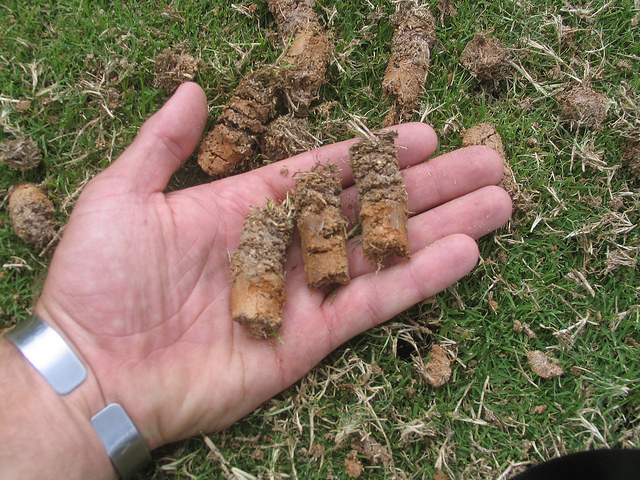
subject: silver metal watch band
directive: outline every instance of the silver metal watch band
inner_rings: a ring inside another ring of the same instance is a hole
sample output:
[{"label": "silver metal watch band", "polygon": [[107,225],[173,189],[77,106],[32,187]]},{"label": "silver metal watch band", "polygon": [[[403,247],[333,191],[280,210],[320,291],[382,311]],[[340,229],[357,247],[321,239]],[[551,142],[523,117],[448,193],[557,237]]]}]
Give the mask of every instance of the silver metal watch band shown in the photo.
[{"label": "silver metal watch band", "polygon": [[129,478],[152,459],[150,454],[139,432],[121,405],[114,403],[107,406],[91,418],[91,422],[106,450],[115,468],[122,478]]},{"label": "silver metal watch band", "polygon": [[33,366],[48,382],[58,394],[65,395],[71,392],[78,386],[83,383],[87,376],[86,368],[60,335],[56,331],[37,316],[33,315],[26,321],[20,324],[6,334],[6,338],[10,339]]},{"label": "silver metal watch band", "polygon": [[[23,355],[60,395],[66,395],[83,383],[87,377],[87,369],[62,337],[56,331],[34,314],[31,318],[15,327],[5,337],[13,342]],[[139,432],[121,405],[114,403],[108,405],[89,420],[105,448],[114,467],[122,478],[128,478],[152,458]]]}]

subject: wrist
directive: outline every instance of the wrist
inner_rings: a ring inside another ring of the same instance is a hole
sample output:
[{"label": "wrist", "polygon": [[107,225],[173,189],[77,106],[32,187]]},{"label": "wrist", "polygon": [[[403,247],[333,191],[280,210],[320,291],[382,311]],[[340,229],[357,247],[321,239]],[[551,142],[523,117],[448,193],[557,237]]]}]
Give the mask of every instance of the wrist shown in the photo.
[{"label": "wrist", "polygon": [[[35,313],[57,330],[87,369],[87,379],[81,386],[69,395],[78,406],[88,411],[93,415],[111,403],[117,403],[122,406],[136,427],[150,451],[165,443],[157,422],[152,401],[144,401],[141,396],[145,391],[134,393],[136,389],[130,382],[133,367],[123,367],[124,363],[130,360],[129,352],[114,352],[113,345],[126,346],[126,339],[119,341],[117,337],[110,334],[96,332],[82,326],[81,320],[87,320],[67,314],[67,310],[48,294],[46,287],[35,308]],[[106,327],[107,324],[94,321],[94,324]],[[126,368],[126,374],[122,371]]]},{"label": "wrist", "polygon": [[0,469],[3,473],[3,478],[18,478],[22,479],[39,478],[80,478],[115,479],[116,474],[104,449],[90,422],[90,409],[98,402],[96,393],[90,393],[84,384],[68,395],[59,396],[51,386],[26,360],[19,350],[7,339],[0,337],[0,363],[2,367],[0,375],[0,425]]},{"label": "wrist", "polygon": [[[116,471],[124,478],[128,478],[150,459],[149,452],[138,430],[121,405],[114,403],[105,406],[104,398],[93,370],[87,367],[87,358],[81,359],[80,354],[60,327],[50,318],[46,321],[40,316],[47,316],[42,309],[36,308],[37,314],[10,331],[5,341],[10,340],[16,348],[7,350],[6,361],[20,370],[24,370],[24,364],[29,364],[29,378],[33,380],[33,372],[37,373],[38,382],[30,381],[27,386],[37,386],[37,399],[44,403],[53,393],[55,399],[49,403],[59,416],[69,433],[79,433],[78,437],[83,439],[92,438],[92,443],[84,444],[90,452],[98,445],[103,457],[107,456],[115,469],[105,468],[93,472],[90,478],[113,478]],[[77,458],[78,449],[71,449],[81,471],[86,458]],[[51,429],[46,427],[40,430],[44,438],[51,438]],[[22,355],[22,365],[15,358],[15,349]],[[16,400],[6,407],[11,411],[19,398],[14,396]],[[28,402],[27,412],[34,407],[33,402]],[[57,450],[57,445],[49,447],[49,452]],[[74,444],[74,438],[70,438],[68,444]],[[29,394],[28,388],[23,392]],[[71,322],[71,326],[78,325]]]}]

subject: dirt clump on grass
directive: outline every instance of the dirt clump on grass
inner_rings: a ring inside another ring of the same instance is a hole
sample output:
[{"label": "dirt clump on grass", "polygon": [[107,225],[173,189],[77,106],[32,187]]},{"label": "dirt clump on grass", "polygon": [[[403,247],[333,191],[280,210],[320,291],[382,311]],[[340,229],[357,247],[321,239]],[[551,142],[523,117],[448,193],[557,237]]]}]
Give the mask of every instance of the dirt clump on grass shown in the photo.
[{"label": "dirt clump on grass", "polygon": [[279,63],[282,67],[280,91],[285,100],[286,108],[297,116],[306,116],[311,102],[318,96],[318,92],[325,80],[331,46],[329,39],[313,8],[315,4],[315,0],[268,0],[268,5],[276,21],[280,35],[287,47]]},{"label": "dirt clump on grass", "polygon": [[526,336],[530,339],[534,339],[538,337],[537,336],[528,323],[519,321],[520,320],[514,320],[514,325],[513,327],[515,332],[519,333],[523,333],[524,332]]},{"label": "dirt clump on grass", "polygon": [[568,124],[571,129],[576,129],[582,127],[590,127],[599,128],[606,117],[611,102],[604,95],[597,92],[591,87],[585,84],[572,84],[557,95],[556,98],[560,104],[561,110],[559,118],[561,122]]},{"label": "dirt clump on grass", "polygon": [[166,48],[159,54],[155,58],[153,85],[156,87],[170,94],[174,92],[182,83],[194,80],[198,71],[202,66],[202,59],[196,59],[181,47],[175,49]]},{"label": "dirt clump on grass", "polygon": [[640,134],[636,137],[628,138],[626,147],[623,153],[622,158],[635,180],[640,181]]},{"label": "dirt clump on grass", "polygon": [[53,204],[47,194],[36,185],[32,183],[23,183],[12,187],[8,203],[9,214],[16,235],[28,244],[39,246],[45,245],[55,236],[58,225],[54,218],[55,210]]},{"label": "dirt clump on grass", "polygon": [[364,468],[362,464],[358,458],[358,452],[355,450],[351,450],[347,455],[344,461],[345,469],[345,473],[348,478],[358,478],[363,474]]},{"label": "dirt clump on grass", "polygon": [[34,141],[26,137],[22,137],[0,143],[0,162],[12,168],[24,171],[34,168],[39,164],[42,159],[40,150]]},{"label": "dirt clump on grass", "polygon": [[360,455],[362,455],[370,464],[375,465],[381,464],[387,468],[392,463],[393,459],[392,453],[388,447],[377,442],[374,439],[370,433],[365,431],[358,431],[351,440],[350,447]]},{"label": "dirt clump on grass", "polygon": [[398,133],[392,130],[375,134],[368,133],[349,149],[350,161],[357,190],[360,207],[359,218],[362,224],[363,240],[362,253],[370,263],[380,266],[384,260],[391,256],[410,257],[408,238],[408,197],[398,164],[397,149],[394,143]]},{"label": "dirt clump on grass", "polygon": [[245,161],[257,152],[257,136],[265,131],[265,126],[276,114],[277,99],[275,95],[277,76],[274,68],[268,66],[260,68],[249,74],[245,75],[235,90],[230,100],[219,117],[213,129],[205,135],[198,149],[198,162],[202,169],[210,175],[216,177],[222,177],[230,174],[243,165]]},{"label": "dirt clump on grass", "polygon": [[500,80],[505,77],[508,71],[507,57],[509,50],[502,44],[498,38],[487,36],[485,33],[477,32],[472,40],[468,42],[462,54],[461,63],[475,78],[482,82],[496,80]]},{"label": "dirt clump on grass", "polygon": [[415,0],[397,3],[397,12],[390,18],[395,30],[392,41],[390,58],[382,85],[384,92],[393,99],[394,103],[383,123],[388,126],[406,119],[418,103],[419,96],[422,92],[429,69],[432,49],[435,42],[435,21],[427,6],[421,4]]},{"label": "dirt clump on grass", "polygon": [[491,123],[481,123],[461,132],[462,138],[462,146],[465,147],[475,145],[485,145],[494,149],[504,159],[506,159],[506,155],[501,137]]},{"label": "dirt clump on grass", "polygon": [[267,125],[264,133],[261,137],[259,143],[261,153],[267,163],[273,162],[291,157],[295,155],[315,148],[320,146],[322,142],[320,138],[312,133],[311,127],[305,118],[299,118],[290,114],[278,117]]},{"label": "dirt clump on grass", "polygon": [[274,335],[282,324],[282,313],[285,300],[285,275],[283,269],[287,250],[292,240],[294,224],[293,211],[288,201],[280,204],[269,202],[264,208],[252,210],[245,219],[237,250],[231,256],[231,311],[233,320],[248,328],[253,336],[264,338]]},{"label": "dirt clump on grass", "polygon": [[300,232],[303,257],[308,287],[319,289],[345,284],[350,282],[347,251],[347,221],[342,212],[340,195],[342,191],[339,179],[335,177],[335,163],[326,166],[316,165],[311,171],[298,173],[294,193],[294,199],[297,216],[297,225]]},{"label": "dirt clump on grass", "polygon": [[466,147],[474,145],[484,145],[493,149],[500,155],[503,160],[504,171],[502,179],[499,185],[509,193],[517,207],[517,203],[522,199],[522,192],[511,167],[507,159],[502,138],[491,123],[481,123],[470,128],[462,132],[462,146]]},{"label": "dirt clump on grass", "polygon": [[[434,344],[431,348],[429,359],[426,364],[421,359],[416,362],[416,368],[421,375],[428,384],[436,388],[444,385],[450,380],[452,372],[451,365],[452,361],[446,351],[441,346]],[[414,360],[418,360],[416,357]]]},{"label": "dirt clump on grass", "polygon": [[527,355],[529,364],[533,372],[537,374],[540,378],[549,379],[558,376],[564,375],[563,369],[559,366],[559,362],[557,360],[549,358],[548,355],[543,352],[538,350],[534,350],[529,352]]}]

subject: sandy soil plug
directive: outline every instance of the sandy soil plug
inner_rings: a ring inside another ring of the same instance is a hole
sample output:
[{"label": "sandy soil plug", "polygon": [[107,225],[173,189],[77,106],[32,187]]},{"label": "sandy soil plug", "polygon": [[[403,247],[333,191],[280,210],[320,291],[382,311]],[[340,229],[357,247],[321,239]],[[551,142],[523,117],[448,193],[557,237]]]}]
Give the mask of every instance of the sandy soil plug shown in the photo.
[{"label": "sandy soil plug", "polygon": [[285,300],[285,275],[283,269],[287,250],[292,240],[294,224],[294,213],[289,201],[279,204],[268,202],[264,208],[252,210],[245,219],[238,247],[231,257],[231,311],[233,320],[248,328],[253,336],[264,338],[274,335],[282,324],[282,313]]},{"label": "sandy soil plug", "polygon": [[408,199],[406,189],[399,168],[397,150],[393,139],[398,136],[396,131],[388,131],[365,136],[350,148],[350,160],[357,189],[360,206],[360,218],[363,234],[363,254],[368,261],[379,266],[388,257],[394,255],[401,257],[409,257],[408,230]]},{"label": "sandy soil plug", "polygon": [[298,219],[297,224],[300,232],[303,256],[308,286],[317,289],[346,284],[350,280],[348,267],[347,246],[347,221],[342,212],[340,195],[342,191],[340,181],[334,176],[335,164],[330,164],[326,166],[316,165],[311,171],[298,173],[294,193],[294,200]]}]

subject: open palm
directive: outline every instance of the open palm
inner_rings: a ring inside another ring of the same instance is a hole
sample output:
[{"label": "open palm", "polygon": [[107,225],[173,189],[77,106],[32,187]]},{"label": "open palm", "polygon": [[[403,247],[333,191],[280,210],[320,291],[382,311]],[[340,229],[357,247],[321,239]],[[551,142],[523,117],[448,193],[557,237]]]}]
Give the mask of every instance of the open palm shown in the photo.
[{"label": "open palm", "polygon": [[229,425],[300,378],[332,350],[355,335],[394,316],[414,304],[441,291],[469,272],[478,260],[475,239],[506,223],[512,207],[507,193],[495,186],[502,174],[502,162],[495,152],[480,146],[462,150],[423,162],[438,147],[434,131],[423,123],[397,126],[400,164],[409,193],[411,259],[377,271],[365,262],[355,241],[349,247],[352,283],[328,294],[307,289],[300,247],[294,239],[286,266],[286,302],[278,341],[256,340],[230,318],[229,252],[236,249],[245,214],[254,206],[263,206],[267,200],[282,200],[294,184],[293,172],[310,169],[317,161],[338,163],[343,184],[345,212],[353,221],[356,196],[347,159],[349,141],[331,145],[244,174],[176,192],[162,193],[171,175],[192,152],[201,136],[206,116],[206,98],[196,84],[185,84],[158,113],[148,120],[135,141],[117,161],[88,184],[77,203],[54,258],[36,311],[65,334],[87,363],[101,403],[117,402],[123,405],[141,431],[150,448],[204,431],[212,431]]}]

